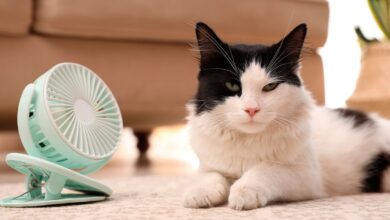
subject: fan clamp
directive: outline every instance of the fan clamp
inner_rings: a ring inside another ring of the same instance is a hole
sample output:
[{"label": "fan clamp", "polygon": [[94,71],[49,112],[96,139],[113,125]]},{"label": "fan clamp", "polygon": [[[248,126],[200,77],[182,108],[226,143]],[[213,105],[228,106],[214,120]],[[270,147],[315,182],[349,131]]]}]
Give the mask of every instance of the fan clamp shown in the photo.
[{"label": "fan clamp", "polygon": [[[0,206],[11,207],[35,207],[42,206],[61,205],[75,203],[95,202],[107,199],[112,193],[111,189],[99,182],[87,176],[53,163],[32,156],[16,153],[11,153],[6,156],[6,161],[9,166],[21,173],[26,175],[26,180],[25,184],[26,192],[23,193],[17,196],[7,198],[0,200]],[[65,190],[70,190],[78,193],[64,193]]]}]

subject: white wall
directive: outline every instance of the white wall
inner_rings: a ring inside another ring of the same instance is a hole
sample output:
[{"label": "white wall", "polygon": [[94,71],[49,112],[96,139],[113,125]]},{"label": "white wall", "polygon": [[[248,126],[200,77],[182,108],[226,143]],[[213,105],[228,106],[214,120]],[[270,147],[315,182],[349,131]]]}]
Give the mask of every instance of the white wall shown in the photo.
[{"label": "white wall", "polygon": [[325,45],[320,51],[324,61],[326,106],[333,108],[345,106],[345,101],[353,92],[360,68],[360,58],[361,52],[353,26],[359,25],[367,37],[371,37],[382,38],[382,34],[377,27],[371,14],[366,0],[329,0],[330,8],[330,18],[328,39]]}]

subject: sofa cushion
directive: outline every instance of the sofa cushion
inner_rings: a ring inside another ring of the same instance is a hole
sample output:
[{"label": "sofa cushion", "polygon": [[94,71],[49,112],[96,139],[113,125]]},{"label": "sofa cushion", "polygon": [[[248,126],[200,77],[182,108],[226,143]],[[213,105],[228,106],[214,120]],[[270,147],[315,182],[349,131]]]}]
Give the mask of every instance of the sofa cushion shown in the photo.
[{"label": "sofa cushion", "polygon": [[217,31],[226,41],[257,43],[262,42],[269,43],[278,39],[294,26],[302,22],[307,22],[309,29],[310,46],[315,47],[323,45],[326,39],[328,18],[328,3],[324,0],[249,0],[237,2],[236,0],[194,0],[190,1],[174,0],[116,0],[115,2],[104,0],[37,0],[36,22],[33,27],[37,32],[54,35],[60,35],[116,39],[133,39],[165,41],[188,41],[193,40],[194,36],[193,28],[198,20],[207,23]]},{"label": "sofa cushion", "polygon": [[3,34],[17,35],[26,34],[29,30],[32,20],[33,0],[0,0],[0,33]]}]

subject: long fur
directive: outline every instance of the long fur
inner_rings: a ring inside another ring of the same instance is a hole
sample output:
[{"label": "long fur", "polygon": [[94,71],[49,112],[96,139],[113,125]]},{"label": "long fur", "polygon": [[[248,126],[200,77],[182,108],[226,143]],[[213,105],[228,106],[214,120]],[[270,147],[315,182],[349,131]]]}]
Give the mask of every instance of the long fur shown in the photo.
[{"label": "long fur", "polygon": [[[279,76],[270,73],[270,69],[263,65],[261,59],[252,59],[240,63],[238,53],[233,46],[232,53],[223,53],[224,58],[231,55],[228,62],[222,65],[216,54],[201,54],[201,68],[215,65],[219,68],[235,67],[230,71],[236,72],[235,68],[240,69],[240,73],[233,77],[232,74],[218,72],[211,76],[201,70],[198,95],[187,106],[189,113],[188,120],[191,144],[200,161],[199,177],[187,191],[183,201],[184,206],[194,208],[209,207],[227,203],[231,208],[240,210],[257,208],[276,201],[296,201],[336,195],[354,194],[366,191],[368,185],[375,186],[368,189],[390,191],[390,178],[387,171],[387,155],[390,151],[390,122],[375,115],[368,115],[352,111],[339,111],[316,106],[308,91],[296,81],[288,82],[294,76],[283,76],[286,83],[280,83],[277,88],[269,92],[262,91],[265,85],[280,80]],[[238,80],[241,90],[235,94],[231,94],[214,79],[220,77],[221,84],[224,80]],[[259,112],[252,117],[245,112],[245,108],[260,108]],[[212,33],[207,35],[217,39],[213,41],[222,44],[219,49],[225,46],[206,25],[206,31]],[[298,69],[292,64],[293,71],[300,79]],[[217,93],[210,93],[210,88],[221,91]],[[204,32],[197,32],[200,39]],[[378,164],[377,155],[382,155]],[[211,96],[214,100],[208,101]]]}]

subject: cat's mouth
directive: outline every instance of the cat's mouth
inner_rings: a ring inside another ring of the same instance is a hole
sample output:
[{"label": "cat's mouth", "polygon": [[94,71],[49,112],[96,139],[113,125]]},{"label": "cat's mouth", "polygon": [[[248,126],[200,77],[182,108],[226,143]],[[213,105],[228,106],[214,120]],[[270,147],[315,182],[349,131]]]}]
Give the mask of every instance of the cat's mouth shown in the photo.
[{"label": "cat's mouth", "polygon": [[250,119],[241,123],[244,125],[246,125],[253,126],[258,124],[258,122],[256,121],[252,118]]},{"label": "cat's mouth", "polygon": [[252,119],[250,120],[241,121],[241,123],[237,123],[236,129],[237,129],[241,132],[249,134],[253,134],[261,132],[264,128],[264,124]]}]

